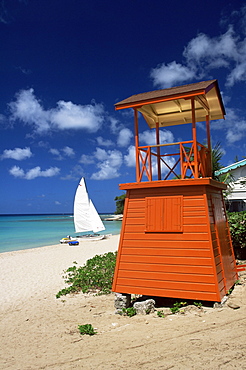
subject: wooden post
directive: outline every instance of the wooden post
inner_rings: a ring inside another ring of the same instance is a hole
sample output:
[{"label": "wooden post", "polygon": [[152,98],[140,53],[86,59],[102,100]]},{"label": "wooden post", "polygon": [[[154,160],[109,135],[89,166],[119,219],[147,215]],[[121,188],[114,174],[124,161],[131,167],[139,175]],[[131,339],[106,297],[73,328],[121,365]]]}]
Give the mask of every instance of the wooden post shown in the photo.
[{"label": "wooden post", "polygon": [[[160,148],[158,145],[157,150],[157,162],[158,176],[158,180],[161,180],[161,170],[160,153]],[[160,143],[159,126],[159,122],[156,122],[156,144],[159,145]]]},{"label": "wooden post", "polygon": [[181,143],[179,143],[180,160],[181,178],[182,179],[186,178],[185,177],[185,172],[186,172],[184,168],[184,160],[183,147]]},{"label": "wooden post", "polygon": [[148,155],[147,153],[148,159],[148,163],[149,175],[148,179],[149,177],[149,181],[152,181],[152,164],[151,151],[151,147],[149,147],[147,151]]},{"label": "wooden post", "polygon": [[139,140],[138,123],[138,112],[136,108],[134,108],[134,118],[135,136],[135,145],[136,163],[136,181],[139,182],[140,182],[140,172],[139,155]]},{"label": "wooden post", "polygon": [[208,153],[206,166],[207,170],[207,176],[212,177],[212,151],[211,144],[210,127],[210,122],[209,115],[206,115],[206,123],[207,139]]},{"label": "wooden post", "polygon": [[192,118],[192,133],[193,141],[194,159],[194,168],[195,178],[197,178],[199,177],[198,166],[198,153],[197,142],[196,125],[195,108],[195,99],[193,98],[191,98],[191,102]]}]

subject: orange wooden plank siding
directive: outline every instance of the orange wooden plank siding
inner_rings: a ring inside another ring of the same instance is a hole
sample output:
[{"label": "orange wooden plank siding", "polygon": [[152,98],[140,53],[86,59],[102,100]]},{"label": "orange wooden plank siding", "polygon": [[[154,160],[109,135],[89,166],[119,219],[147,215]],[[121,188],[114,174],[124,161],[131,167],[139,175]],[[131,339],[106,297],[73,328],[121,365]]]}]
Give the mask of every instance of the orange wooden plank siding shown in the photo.
[{"label": "orange wooden plank siding", "polygon": [[184,180],[176,180],[165,182],[157,181],[150,183],[137,183],[121,185],[121,189],[127,189],[127,194],[118,254],[112,290],[116,292],[198,300],[220,301],[237,279],[234,256],[231,244],[222,195],[221,185],[212,180],[200,179],[192,182]]}]

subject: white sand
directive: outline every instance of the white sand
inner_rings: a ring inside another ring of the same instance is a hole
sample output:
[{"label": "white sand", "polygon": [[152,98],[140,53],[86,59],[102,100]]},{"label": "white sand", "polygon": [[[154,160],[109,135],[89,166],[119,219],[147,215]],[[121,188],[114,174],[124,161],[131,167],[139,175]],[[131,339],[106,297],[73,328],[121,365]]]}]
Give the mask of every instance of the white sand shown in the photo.
[{"label": "white sand", "polygon": [[[59,299],[55,298],[56,293],[65,286],[62,276],[63,271],[72,265],[73,261],[77,261],[79,265],[83,265],[85,261],[95,255],[117,250],[118,246],[119,236],[113,236],[108,239],[96,242],[81,242],[80,247],[70,247],[63,245],[0,254],[0,274],[1,280],[0,303],[0,370],[37,370],[46,369],[51,370],[92,369],[116,370],[121,369],[146,369],[179,370],[202,369],[209,370],[246,369],[246,337],[245,333],[246,323],[246,272],[241,284],[234,289],[229,301],[240,308],[233,310],[227,304],[222,308],[201,310],[197,309],[182,315],[173,315],[160,318],[154,313],[147,316],[139,315],[130,318],[114,314],[114,295],[102,296],[94,296],[80,294],[66,296]],[[81,336],[78,330],[78,324],[88,324],[92,324],[98,334],[93,336]]]},{"label": "white sand", "polygon": [[40,298],[51,294],[53,295],[61,289],[65,287],[64,280],[62,279],[63,271],[72,265],[75,260],[80,266],[85,264],[86,260],[91,258],[97,254],[103,254],[107,252],[113,252],[117,250],[118,246],[119,235],[114,235],[99,241],[81,241],[79,246],[70,247],[66,244],[61,244],[45,247],[5,253],[0,254],[0,269],[1,279],[0,302],[0,310],[16,307],[23,304],[27,300],[36,297]]}]

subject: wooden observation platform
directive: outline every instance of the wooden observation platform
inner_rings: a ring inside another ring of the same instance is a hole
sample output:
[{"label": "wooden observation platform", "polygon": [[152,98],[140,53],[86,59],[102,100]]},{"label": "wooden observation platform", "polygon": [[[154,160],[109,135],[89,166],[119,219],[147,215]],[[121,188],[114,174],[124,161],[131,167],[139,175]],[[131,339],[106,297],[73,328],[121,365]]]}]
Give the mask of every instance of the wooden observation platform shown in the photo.
[{"label": "wooden observation platform", "polygon": [[[210,120],[224,119],[225,111],[216,79],[182,86],[135,95],[116,104],[116,110],[134,108],[135,143],[136,155],[136,183],[120,184],[120,189],[127,191],[126,196],[123,221],[112,290],[119,293],[136,294],[197,300],[220,301],[234,284],[237,279],[236,265],[230,236],[222,190],[226,189],[226,185],[212,179],[210,128]],[[160,143],[160,128],[180,124],[191,124],[191,140],[165,144]],[[140,111],[150,129],[155,129],[156,145],[139,146],[139,136],[138,117]],[[207,146],[197,142],[196,122],[206,122]],[[173,149],[168,153],[167,146]]]}]

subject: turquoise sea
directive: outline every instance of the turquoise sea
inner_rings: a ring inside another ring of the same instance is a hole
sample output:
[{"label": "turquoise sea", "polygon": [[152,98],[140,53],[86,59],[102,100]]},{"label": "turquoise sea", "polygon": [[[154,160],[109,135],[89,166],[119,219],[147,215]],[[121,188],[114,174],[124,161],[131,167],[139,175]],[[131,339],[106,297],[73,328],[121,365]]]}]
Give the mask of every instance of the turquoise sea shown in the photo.
[{"label": "turquoise sea", "polygon": [[[73,215],[49,214],[44,215],[0,215],[0,232],[1,238],[0,253],[5,252],[28,249],[57,244],[59,243],[60,239],[68,235],[75,236],[74,230],[73,219]],[[106,221],[104,220],[112,215],[100,215],[105,226],[105,230],[99,233],[102,234],[119,234],[121,229],[121,221]]]}]

